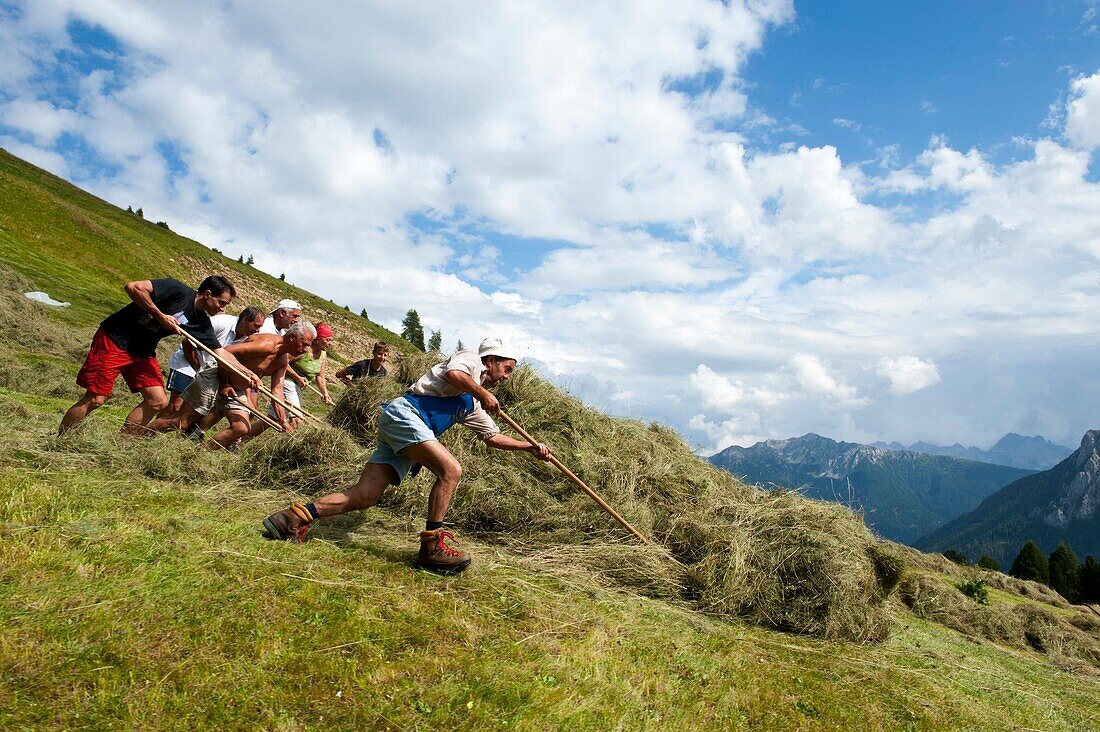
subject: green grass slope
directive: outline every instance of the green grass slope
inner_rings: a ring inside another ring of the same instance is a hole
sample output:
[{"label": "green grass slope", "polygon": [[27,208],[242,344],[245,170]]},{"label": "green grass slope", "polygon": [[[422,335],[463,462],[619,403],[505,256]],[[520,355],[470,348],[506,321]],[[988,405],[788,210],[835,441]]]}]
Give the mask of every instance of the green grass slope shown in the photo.
[{"label": "green grass slope", "polygon": [[92,330],[102,318],[128,302],[121,288],[128,281],[172,276],[194,287],[208,274],[227,275],[238,289],[238,297],[229,310],[238,313],[245,305],[256,304],[269,311],[280,298],[291,297],[302,303],[304,318],[332,323],[338,332],[332,355],[342,361],[354,360],[368,355],[373,340],[384,339],[400,351],[411,352],[411,346],[393,333],[333,303],[230,258],[95,197],[50,174],[23,161],[0,148],[0,263],[20,274],[31,288],[47,292],[53,299],[71,302],[73,307],[49,309],[48,317],[61,324]]},{"label": "green grass slope", "polygon": [[[89,298],[61,316],[21,297],[30,267],[0,271],[0,648],[0,722],[14,729],[662,729],[1009,729],[1080,730],[1100,726],[1100,615],[1067,604],[1045,589],[875,541],[846,509],[789,495],[758,493],[698,459],[667,429],[607,417],[581,407],[528,372],[501,392],[513,416],[553,445],[556,453],[662,545],[646,553],[549,468],[525,457],[488,451],[457,431],[447,439],[467,469],[452,516],[476,563],[460,577],[442,578],[413,569],[415,532],[422,525],[427,475],[393,492],[382,507],[321,524],[303,546],[263,541],[258,520],[287,501],[340,487],[358,471],[369,444],[371,405],[402,382],[373,381],[348,392],[332,415],[352,432],[327,427],[293,436],[266,435],[237,455],[209,453],[173,436],[126,440],[116,430],[135,398],[121,393],[65,440],[52,435],[76,391],[71,380],[90,329],[101,316]],[[882,598],[853,597],[878,590],[869,552],[903,557],[899,589]],[[993,585],[991,606],[980,606],[956,590],[960,580],[980,578]],[[36,254],[28,242],[22,258],[48,268],[60,261],[47,246]],[[102,272],[92,268],[85,284],[74,267],[70,287],[94,293]],[[874,642],[855,642],[829,630],[873,631]],[[415,371],[423,364],[408,358],[398,371]]]}]

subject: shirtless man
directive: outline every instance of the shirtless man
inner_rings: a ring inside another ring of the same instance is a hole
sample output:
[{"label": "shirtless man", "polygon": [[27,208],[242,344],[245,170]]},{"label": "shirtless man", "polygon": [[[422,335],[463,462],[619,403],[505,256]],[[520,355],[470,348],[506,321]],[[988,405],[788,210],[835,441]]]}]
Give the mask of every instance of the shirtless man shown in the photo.
[{"label": "shirtless man", "polygon": [[[196,411],[207,412],[225,408],[229,426],[215,434],[207,444],[209,449],[227,449],[248,433],[251,427],[251,413],[235,399],[245,399],[253,409],[258,411],[257,392],[235,373],[220,367],[201,371],[185,392],[184,398]],[[307,321],[299,321],[289,327],[285,336],[259,333],[240,343],[231,345],[226,348],[240,362],[260,377],[271,377],[271,393],[281,394],[289,362],[305,353],[316,336],[316,329]],[[285,428],[289,419],[283,407],[277,403],[273,405],[276,420]]]}]

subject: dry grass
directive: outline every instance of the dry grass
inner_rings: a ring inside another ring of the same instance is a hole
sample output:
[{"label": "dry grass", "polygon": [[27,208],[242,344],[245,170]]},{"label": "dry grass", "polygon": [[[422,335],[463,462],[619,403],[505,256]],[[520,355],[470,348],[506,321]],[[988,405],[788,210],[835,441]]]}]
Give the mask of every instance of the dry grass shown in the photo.
[{"label": "dry grass", "polygon": [[[559,568],[574,564],[591,569],[596,582],[612,582],[647,594],[686,597],[706,612],[746,617],[766,626],[832,638],[875,640],[884,638],[889,627],[881,603],[898,577],[897,560],[879,545],[857,516],[842,506],[811,501],[794,494],[766,493],[749,487],[699,459],[673,432],[659,426],[608,418],[563,394],[523,367],[497,391],[506,411],[530,432],[550,445],[558,457],[640,530],[662,546],[646,552],[605,513],[551,466],[520,456],[489,450],[463,429],[446,434],[443,441],[464,466],[464,478],[448,517],[451,522],[486,539],[529,548],[528,562]],[[402,359],[391,379],[361,381],[340,400],[329,418],[367,447],[372,447],[379,403],[396,396],[434,363],[429,356]],[[430,483],[424,478],[404,484],[385,498],[387,504],[406,514],[422,513]]]},{"label": "dry grass", "polygon": [[1018,648],[1035,650],[1048,656],[1052,663],[1067,670],[1100,673],[1100,623],[1092,623],[1083,614],[1066,618],[1040,605],[1028,603],[1011,603],[982,605],[969,598],[943,578],[920,572],[913,572],[904,578],[899,587],[900,598],[914,615],[948,626],[970,637]]}]

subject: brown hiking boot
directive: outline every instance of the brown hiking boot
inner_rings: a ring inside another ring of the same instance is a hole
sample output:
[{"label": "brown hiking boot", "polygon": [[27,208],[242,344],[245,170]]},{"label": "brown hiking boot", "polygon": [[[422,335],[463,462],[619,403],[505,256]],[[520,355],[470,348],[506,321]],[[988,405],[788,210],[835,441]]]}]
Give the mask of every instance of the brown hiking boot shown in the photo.
[{"label": "brown hiking boot", "polygon": [[420,532],[420,539],[421,544],[417,562],[418,566],[424,569],[441,574],[450,574],[460,572],[466,568],[471,562],[471,556],[446,544],[447,539],[456,540],[451,532],[440,529]]},{"label": "brown hiking boot", "polygon": [[299,543],[303,542],[309,529],[312,520],[306,508],[301,503],[295,503],[288,508],[270,515],[262,522],[268,538],[275,540],[284,540]]}]

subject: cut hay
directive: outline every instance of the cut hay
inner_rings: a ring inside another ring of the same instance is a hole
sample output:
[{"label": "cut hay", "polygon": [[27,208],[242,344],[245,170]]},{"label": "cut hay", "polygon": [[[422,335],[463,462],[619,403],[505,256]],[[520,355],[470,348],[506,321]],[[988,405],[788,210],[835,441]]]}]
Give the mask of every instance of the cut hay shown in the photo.
[{"label": "cut hay", "polygon": [[43,453],[44,464],[60,470],[77,471],[81,466],[94,465],[112,473],[138,475],[153,479],[195,485],[210,485],[224,482],[232,475],[233,461],[227,455],[212,452],[195,443],[172,433],[150,437],[137,437],[120,434],[118,423],[92,417],[62,437],[50,437],[48,443],[50,449]]},{"label": "cut hay", "polygon": [[1100,672],[1100,625],[1083,624],[1075,618],[1064,617],[1045,607],[1028,601],[982,605],[967,597],[946,579],[918,572],[906,576],[899,586],[899,596],[914,615],[948,626],[967,636],[1017,648],[1031,649],[1044,654],[1056,665],[1067,670]]},{"label": "cut hay", "polygon": [[671,556],[666,548],[660,545],[610,544],[568,544],[532,546],[511,542],[507,548],[522,556],[521,564],[539,570],[550,571],[558,575],[569,576],[575,587],[593,583],[602,587],[623,588],[647,597],[669,600],[681,600],[693,595],[693,579],[690,571]]},{"label": "cut hay", "polygon": [[323,494],[344,488],[357,477],[367,457],[343,431],[304,425],[291,434],[281,435],[270,432],[245,446],[240,455],[236,476],[244,483],[263,488],[278,488],[301,494]]},{"label": "cut hay", "polygon": [[809,501],[793,493],[771,492],[715,501],[699,513],[684,513],[672,520],[666,539],[677,555],[698,560],[692,566],[700,589],[699,606],[706,611],[748,617],[766,626],[833,638],[877,641],[887,636],[888,622],[881,603],[890,588],[888,578],[893,575],[869,531],[842,505]]},{"label": "cut hay", "polygon": [[[769,494],[750,488],[698,458],[673,431],[659,426],[606,417],[562,393],[527,368],[521,368],[496,392],[506,412],[538,439],[549,444],[558,458],[660,547],[647,551],[556,469],[526,455],[489,450],[469,430],[453,429],[442,440],[463,466],[464,474],[447,521],[486,540],[541,546],[524,560],[556,571],[567,565],[587,568],[598,581],[661,597],[690,595],[705,612],[744,617],[774,628],[834,638],[877,641],[888,632],[883,601],[900,573],[900,560],[878,544],[859,518],[842,506],[811,501],[795,494]],[[379,404],[398,395],[435,362],[428,356],[404,360],[391,379],[361,380],[338,402],[329,419],[352,433],[360,444],[373,447]],[[382,503],[405,515],[423,515],[432,476],[425,474],[388,492]]]}]

